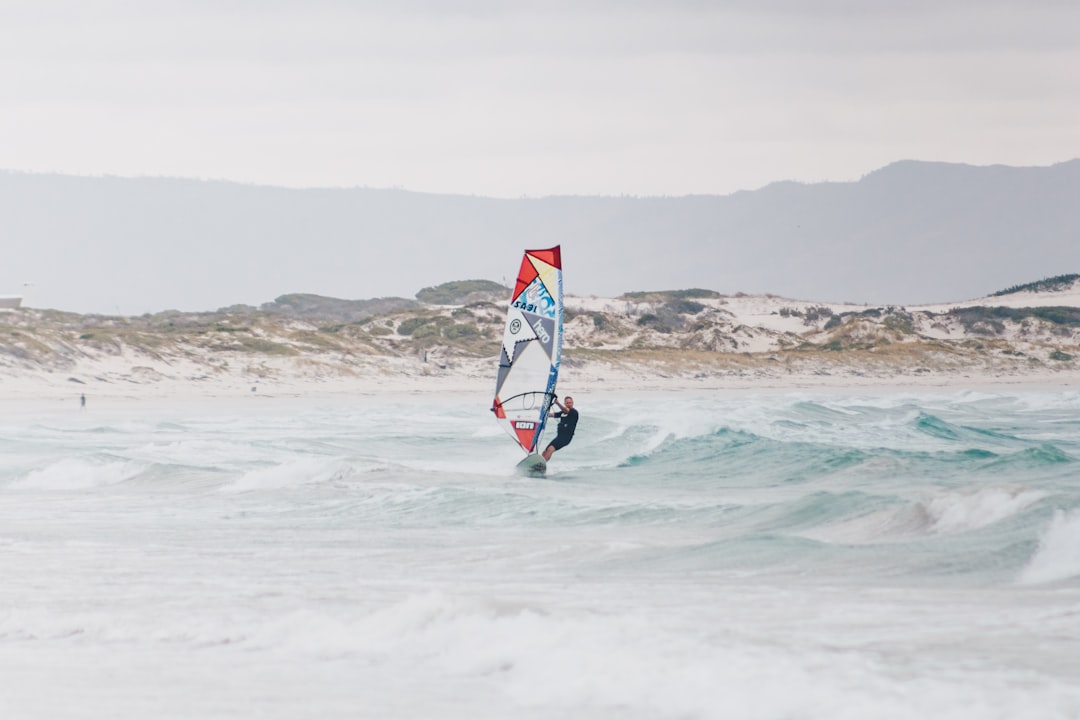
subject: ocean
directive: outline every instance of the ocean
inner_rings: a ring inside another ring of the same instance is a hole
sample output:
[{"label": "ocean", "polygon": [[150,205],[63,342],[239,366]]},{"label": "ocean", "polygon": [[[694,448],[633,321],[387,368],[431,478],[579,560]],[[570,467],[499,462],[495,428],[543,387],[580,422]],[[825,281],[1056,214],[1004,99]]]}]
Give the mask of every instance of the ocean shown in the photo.
[{"label": "ocean", "polygon": [[544,480],[513,475],[521,453],[492,419],[485,397],[412,394],[280,400],[89,402],[10,412],[0,426],[0,718],[122,718],[763,719],[1080,718],[1080,394],[1075,391],[593,392],[575,389],[581,419],[574,443],[555,455]]}]

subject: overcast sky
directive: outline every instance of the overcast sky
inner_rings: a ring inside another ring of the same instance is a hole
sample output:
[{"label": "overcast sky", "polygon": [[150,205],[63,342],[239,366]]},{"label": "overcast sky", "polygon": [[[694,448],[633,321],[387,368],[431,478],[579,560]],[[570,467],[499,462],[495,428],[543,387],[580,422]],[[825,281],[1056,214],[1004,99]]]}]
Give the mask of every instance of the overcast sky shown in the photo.
[{"label": "overcast sky", "polygon": [[101,175],[193,177],[296,187],[361,186],[491,196],[724,194],[781,180],[851,180],[900,158],[977,164],[1046,165],[1080,156],[1080,3],[1075,0],[714,0],[540,0],[525,2],[410,0],[0,0],[0,169]]}]

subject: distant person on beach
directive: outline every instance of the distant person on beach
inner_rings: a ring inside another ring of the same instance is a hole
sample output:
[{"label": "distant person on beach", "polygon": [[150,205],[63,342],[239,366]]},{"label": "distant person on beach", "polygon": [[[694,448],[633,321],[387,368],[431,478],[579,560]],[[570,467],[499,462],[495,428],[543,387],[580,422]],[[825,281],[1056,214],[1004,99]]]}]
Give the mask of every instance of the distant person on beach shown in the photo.
[{"label": "distant person on beach", "polygon": [[565,404],[559,401],[557,395],[554,399],[554,403],[559,406],[560,411],[552,414],[553,417],[561,418],[557,428],[557,435],[543,452],[544,461],[549,461],[554,452],[568,445],[572,440],[578,420],[578,412],[574,407],[574,399],[568,395],[565,399]]},{"label": "distant person on beach", "polygon": [[85,410],[86,404],[86,398],[85,394],[81,394],[80,397],[80,406],[81,410]]}]

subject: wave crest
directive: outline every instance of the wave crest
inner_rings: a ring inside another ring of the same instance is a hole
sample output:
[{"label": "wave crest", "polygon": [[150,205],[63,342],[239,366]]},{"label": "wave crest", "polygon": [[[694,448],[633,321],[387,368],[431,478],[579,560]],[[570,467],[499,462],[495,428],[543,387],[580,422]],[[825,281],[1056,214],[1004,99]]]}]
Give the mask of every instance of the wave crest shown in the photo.
[{"label": "wave crest", "polygon": [[42,468],[29,471],[24,475],[15,479],[9,484],[10,488],[44,490],[79,490],[118,484],[137,477],[146,468],[143,464],[131,461],[111,460],[96,460],[88,458],[71,457],[61,459]]},{"label": "wave crest", "polygon": [[1049,527],[1042,533],[1037,550],[1021,573],[1019,579],[1020,584],[1038,584],[1076,578],[1080,578],[1080,511],[1066,512],[1060,510],[1055,512]]}]

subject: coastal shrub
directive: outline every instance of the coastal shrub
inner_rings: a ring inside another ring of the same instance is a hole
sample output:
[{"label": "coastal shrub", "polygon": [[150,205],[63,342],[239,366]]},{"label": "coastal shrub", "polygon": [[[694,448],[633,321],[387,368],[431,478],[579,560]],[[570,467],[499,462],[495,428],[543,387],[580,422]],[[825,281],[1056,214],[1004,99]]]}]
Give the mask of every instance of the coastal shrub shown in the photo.
[{"label": "coastal shrub", "polygon": [[237,337],[228,344],[213,344],[210,349],[216,351],[228,351],[281,356],[294,356],[300,353],[294,347],[262,338],[248,337]]},{"label": "coastal shrub", "polygon": [[480,332],[474,325],[464,324],[455,324],[448,325],[442,329],[442,335],[449,340],[459,340],[473,338],[479,336]]},{"label": "coastal shrub", "polygon": [[332,335],[345,339],[362,339],[367,338],[374,334],[389,334],[391,331],[381,326],[362,323],[337,323],[316,328],[318,333]]},{"label": "coastal shrub", "polygon": [[330,333],[323,333],[316,329],[314,332],[310,330],[294,330],[286,333],[286,338],[293,344],[305,346],[305,350],[339,350],[342,346],[342,342],[339,337],[335,337]]},{"label": "coastal shrub", "polygon": [[660,315],[647,313],[638,318],[637,323],[639,326],[651,329],[661,333],[670,333],[673,329],[669,321]]},{"label": "coastal shrub", "polygon": [[[988,308],[986,307],[972,307],[968,308],[955,308],[945,313],[954,318],[967,330],[972,330],[976,325],[992,321],[1000,323],[1002,318],[1008,317],[1009,309],[1001,307]],[[1003,329],[1003,322],[1001,326]]]},{"label": "coastal shrub", "polygon": [[433,323],[433,318],[421,316],[411,317],[402,320],[397,329],[397,334],[405,336],[415,336],[418,330],[422,327]]},{"label": "coastal shrub", "polygon": [[990,335],[1001,335],[1005,330],[1005,325],[1003,321],[992,318],[988,318],[983,320],[974,322],[965,326],[968,331],[975,334]]},{"label": "coastal shrub", "polygon": [[722,297],[719,292],[698,288],[666,291],[635,291],[622,294],[619,299],[638,302],[651,301],[668,302],[680,300],[710,298],[714,299]]},{"label": "coastal shrub", "polygon": [[1075,307],[1053,306],[1048,307],[1026,308],[1032,316],[1060,325],[1070,327],[1080,327],[1080,308]]},{"label": "coastal shrub", "polygon": [[807,308],[804,314],[804,324],[809,325],[815,324],[820,320],[824,318],[830,318],[833,316],[833,312],[830,308],[823,306],[813,306],[808,308]]},{"label": "coastal shrub", "polygon": [[[346,300],[310,294],[298,294],[281,295],[270,303],[263,303],[258,310],[273,315],[289,315],[313,318],[324,320],[333,319],[341,321],[359,321],[375,316],[398,312],[414,310],[420,307],[416,301],[403,298],[379,298],[364,300]],[[232,314],[242,317],[249,315],[247,311]]]},{"label": "coastal shrub", "polygon": [[1049,358],[1053,360],[1060,361],[1070,361],[1074,359],[1072,355],[1059,350],[1055,350],[1049,354]]},{"label": "coastal shrub", "polygon": [[803,310],[796,308],[784,306],[778,312],[781,317],[798,317],[803,318],[803,324],[807,326],[811,326],[815,325],[824,318],[831,318],[834,314],[832,310],[825,306],[811,306]]},{"label": "coastal shrub", "polygon": [[721,296],[719,292],[711,290],[699,288],[692,288],[688,289],[671,291],[671,296],[680,299],[703,298],[720,298]]},{"label": "coastal shrub", "polygon": [[659,316],[650,313],[646,313],[639,317],[636,323],[641,326],[648,326],[656,324],[660,322]]},{"label": "coastal shrub", "polygon": [[986,334],[988,327],[999,333],[1004,330],[1004,320],[1019,322],[1027,318],[1036,318],[1064,328],[1080,328],[1080,308],[1057,306],[1026,308],[997,307],[980,307],[954,308],[945,314],[953,317],[968,331]]},{"label": "coastal shrub", "polygon": [[445,305],[462,305],[473,295],[487,293],[501,295],[506,295],[510,291],[501,284],[487,280],[450,281],[437,286],[422,289],[416,295],[417,300],[428,304]]},{"label": "coastal shrub", "polygon": [[696,314],[702,311],[707,307],[703,304],[692,300],[682,299],[667,304],[666,308],[672,312],[678,314]]},{"label": "coastal shrub", "polygon": [[426,338],[439,337],[441,333],[438,325],[431,323],[423,323],[413,329],[410,334],[414,339],[419,340]]},{"label": "coastal shrub", "polygon": [[1066,274],[1047,278],[1037,281],[1014,286],[992,293],[991,296],[1002,296],[1022,292],[1050,292],[1064,290],[1069,288],[1080,278],[1080,274]]},{"label": "coastal shrub", "polygon": [[895,332],[907,335],[914,334],[913,318],[911,314],[904,311],[894,311],[889,313],[883,322],[884,327]]}]

